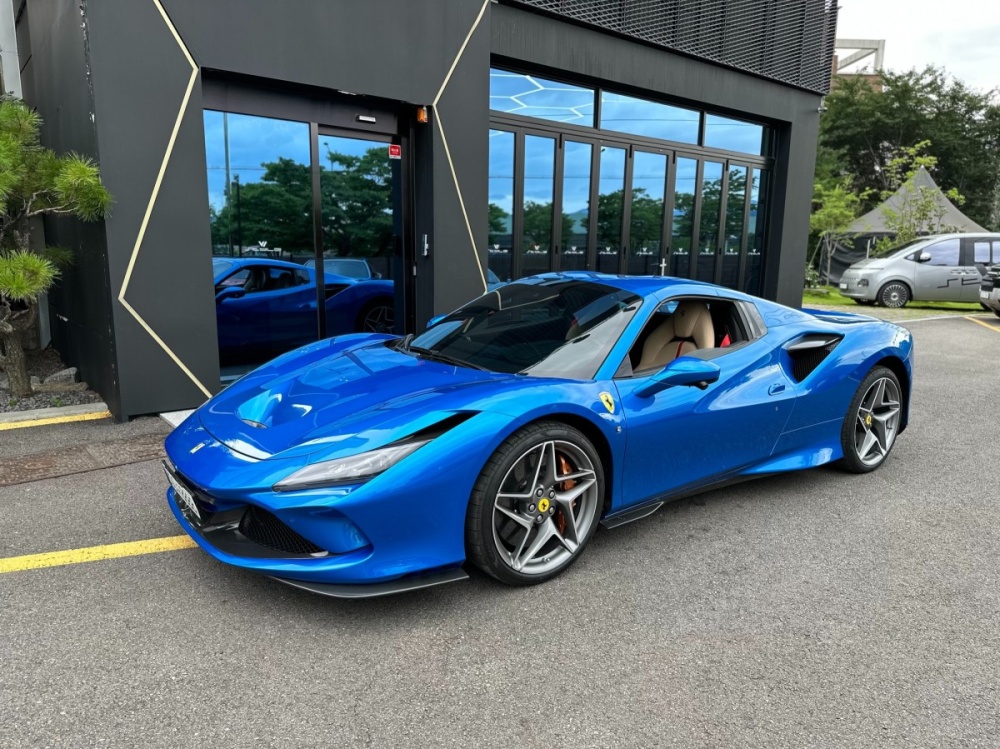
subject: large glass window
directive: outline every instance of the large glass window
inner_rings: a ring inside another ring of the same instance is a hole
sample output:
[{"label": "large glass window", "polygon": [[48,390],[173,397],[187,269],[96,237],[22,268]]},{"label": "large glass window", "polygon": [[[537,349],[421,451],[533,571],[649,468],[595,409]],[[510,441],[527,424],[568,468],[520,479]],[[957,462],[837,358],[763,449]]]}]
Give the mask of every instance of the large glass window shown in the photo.
[{"label": "large glass window", "polygon": [[769,187],[769,170],[752,169],[750,184],[749,220],[748,225],[746,268],[744,273],[743,290],[748,293],[759,295],[762,287],[763,246],[766,218],[766,206]]},{"label": "large glass window", "polygon": [[539,76],[490,69],[490,108],[495,111],[590,127],[594,126],[595,90],[546,79]]},{"label": "large glass window", "polygon": [[[387,144],[368,140],[328,135],[319,135],[323,254],[330,258],[352,258],[364,261],[373,277],[390,277],[389,263],[394,250],[391,169]],[[338,266],[332,261],[329,268],[324,267],[328,273]]]},{"label": "large glass window", "polygon": [[748,170],[746,166],[731,165],[729,169],[725,213],[725,227],[723,236],[721,284],[733,289],[738,283],[740,260],[743,243],[747,174]]},{"label": "large glass window", "polygon": [[660,252],[662,240],[667,169],[667,155],[640,151],[635,151],[633,157],[629,234],[629,251],[628,274],[654,275],[659,273]]},{"label": "large glass window", "polygon": [[601,97],[601,128],[642,136],[685,143],[697,143],[700,118],[700,112],[619,94],[603,91]]},{"label": "large glass window", "polygon": [[512,218],[514,211],[514,154],[515,136],[513,132],[498,130],[490,130],[489,139],[489,184],[488,227],[489,237],[488,266],[503,282],[513,278],[512,260],[513,244]]},{"label": "large glass window", "polygon": [[624,196],[625,149],[608,146],[601,147],[598,207],[597,232],[597,271],[602,272],[615,273],[619,272],[619,259],[623,218]]},{"label": "large glass window", "polygon": [[706,114],[704,144],[707,147],[759,155],[764,154],[764,136],[765,128],[761,125],[711,114]]},{"label": "large glass window", "polygon": [[555,138],[526,134],[524,152],[524,177],[522,275],[529,275],[549,271],[551,266],[554,194]]},{"label": "large glass window", "polygon": [[675,191],[672,224],[670,275],[681,277],[690,277],[690,257],[694,227],[695,190],[696,186],[698,162],[694,159],[679,156],[676,160],[675,177]]},{"label": "large glass window", "polygon": [[562,237],[561,270],[581,270],[586,268],[587,254],[589,239],[592,144],[567,140],[564,144],[563,186],[562,203]]},{"label": "large glass window", "polygon": [[718,248],[720,223],[722,204],[723,163],[706,161],[703,164],[703,175],[701,193],[697,270],[696,276],[698,280],[713,282],[715,277],[716,259]]}]

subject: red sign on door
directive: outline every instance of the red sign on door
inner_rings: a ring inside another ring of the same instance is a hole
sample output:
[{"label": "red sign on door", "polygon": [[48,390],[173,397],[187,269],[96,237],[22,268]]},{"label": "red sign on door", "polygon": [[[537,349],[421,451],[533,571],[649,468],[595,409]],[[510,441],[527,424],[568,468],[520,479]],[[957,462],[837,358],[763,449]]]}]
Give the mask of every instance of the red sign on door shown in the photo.
[{"label": "red sign on door", "polygon": [[401,145],[395,144],[389,144],[389,159],[401,159]]}]

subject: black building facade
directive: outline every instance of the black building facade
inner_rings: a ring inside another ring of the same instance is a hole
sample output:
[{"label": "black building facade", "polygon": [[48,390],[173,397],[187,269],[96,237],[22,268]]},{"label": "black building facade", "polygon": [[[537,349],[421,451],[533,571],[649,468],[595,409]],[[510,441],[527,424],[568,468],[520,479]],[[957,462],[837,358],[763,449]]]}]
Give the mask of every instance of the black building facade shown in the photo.
[{"label": "black building facade", "polygon": [[115,201],[112,213],[96,225],[57,220],[46,223],[47,242],[77,249],[77,261],[50,296],[53,344],[103,396],[117,418],[197,406],[248,361],[228,361],[226,351],[256,337],[271,343],[251,364],[281,351],[294,316],[295,335],[313,338],[339,332],[329,305],[343,291],[317,270],[348,274],[345,258],[380,277],[389,302],[361,301],[348,313],[357,326],[376,318],[410,332],[497,282],[556,268],[679,275],[708,280],[797,305],[802,287],[819,110],[829,84],[837,13],[831,0],[509,0],[301,0],[293,4],[260,0],[27,0],[16,14],[23,97],[44,116],[43,143],[59,151],[74,150],[95,157]]}]

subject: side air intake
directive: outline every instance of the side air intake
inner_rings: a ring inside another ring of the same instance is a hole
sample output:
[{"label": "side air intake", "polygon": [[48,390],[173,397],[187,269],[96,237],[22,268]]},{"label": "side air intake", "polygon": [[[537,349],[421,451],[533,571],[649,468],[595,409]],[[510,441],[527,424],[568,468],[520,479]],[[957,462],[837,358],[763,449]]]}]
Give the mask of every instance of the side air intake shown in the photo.
[{"label": "side air intake", "polygon": [[825,334],[806,334],[784,348],[791,359],[791,373],[794,380],[800,382],[810,375],[826,358],[841,341],[843,336]]}]

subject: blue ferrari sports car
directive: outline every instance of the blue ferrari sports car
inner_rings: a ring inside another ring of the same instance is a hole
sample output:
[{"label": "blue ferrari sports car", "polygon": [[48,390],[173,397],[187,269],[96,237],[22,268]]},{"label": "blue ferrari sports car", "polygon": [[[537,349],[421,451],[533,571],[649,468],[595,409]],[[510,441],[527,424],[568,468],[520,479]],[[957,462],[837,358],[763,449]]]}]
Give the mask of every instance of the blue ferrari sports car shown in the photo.
[{"label": "blue ferrari sports car", "polygon": [[[259,361],[308,343],[316,338],[317,318],[316,271],[295,263],[265,258],[228,258],[215,257],[213,263],[220,358],[226,362],[249,360]],[[394,305],[392,281],[359,280],[325,272],[325,304],[328,332],[332,335],[359,331],[386,332],[393,329]]]},{"label": "blue ferrari sports car", "polygon": [[436,321],[420,335],[352,334],[312,343],[253,371],[199,408],[166,440],[167,499],[180,525],[214,558],[316,592],[346,597],[379,595],[461,579],[467,563],[510,585],[538,584],[564,571],[582,554],[599,525],[609,528],[650,515],[666,501],[735,481],[838,462],[848,471],[864,473],[881,466],[907,424],[913,354],[911,334],[896,325],[855,314],[796,310],[717,286],[679,279],[570,272],[536,276],[501,286]]}]

